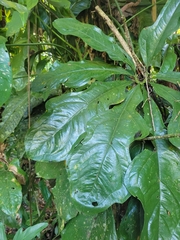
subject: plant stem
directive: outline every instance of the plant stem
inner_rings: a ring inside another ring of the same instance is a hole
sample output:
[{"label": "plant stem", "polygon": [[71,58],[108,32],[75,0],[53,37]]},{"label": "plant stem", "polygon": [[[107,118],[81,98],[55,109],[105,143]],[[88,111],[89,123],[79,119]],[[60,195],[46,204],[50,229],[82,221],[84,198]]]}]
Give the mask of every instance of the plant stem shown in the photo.
[{"label": "plant stem", "polygon": [[96,6],[95,8],[98,13],[105,21],[111,30],[115,35],[118,40],[126,52],[132,59],[136,67],[136,62],[133,57],[130,50],[128,45],[125,41],[124,39],[115,26],[108,16],[107,16],[99,6]]},{"label": "plant stem", "polygon": [[168,134],[160,136],[152,136],[144,138],[143,140],[151,140],[162,139],[175,138],[179,138],[180,137],[180,133],[177,133],[173,134]]}]

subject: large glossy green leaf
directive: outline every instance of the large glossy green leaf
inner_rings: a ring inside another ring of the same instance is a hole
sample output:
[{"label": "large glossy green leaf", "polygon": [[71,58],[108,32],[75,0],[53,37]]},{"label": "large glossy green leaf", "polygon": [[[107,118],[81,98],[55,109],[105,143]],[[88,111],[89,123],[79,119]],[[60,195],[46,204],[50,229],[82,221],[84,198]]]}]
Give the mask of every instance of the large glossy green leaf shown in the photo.
[{"label": "large glossy green leaf", "polygon": [[71,194],[79,210],[83,211],[98,212],[105,210],[114,203],[122,203],[130,196],[124,185],[124,176],[128,166],[130,164],[131,160],[129,152],[129,146],[135,139],[138,132],[140,133],[141,138],[145,137],[150,132],[146,124],[139,114],[135,110],[137,106],[142,100],[142,94],[138,85],[129,92],[125,101],[113,109],[102,114],[99,114],[88,123],[87,132],[87,136],[72,152],[70,158],[67,163],[68,167],[69,179],[71,187]]},{"label": "large glossy green leaf", "polygon": [[15,215],[15,214],[19,209],[21,204],[22,198],[21,186],[16,179],[12,173],[8,171],[1,169],[0,172],[0,193],[1,191],[0,198],[0,207],[4,213],[5,213],[8,215]]},{"label": "large glossy green leaf", "polygon": [[104,212],[94,216],[89,216],[81,214],[80,214],[75,218],[70,221],[66,226],[66,227],[62,233],[62,240],[71,240],[73,235],[73,240],[97,240],[95,239],[102,240],[117,240],[117,238],[112,210],[108,208],[108,210]]},{"label": "large glossy green leaf", "polygon": [[[7,101],[10,96],[11,92],[12,82],[12,72],[10,66],[10,61],[9,56],[5,47],[5,45],[6,44],[2,43],[0,45],[0,107]],[[5,41],[5,39],[0,39],[3,41]]]},{"label": "large glossy green leaf", "polygon": [[150,66],[153,62],[154,59],[161,50],[164,44],[166,39],[175,31],[179,28],[180,22],[180,1],[176,0],[168,0],[164,7],[163,8],[156,21],[153,25],[142,30],[142,31],[139,37],[139,42],[140,52],[144,62],[146,66]]},{"label": "large glossy green leaf", "polygon": [[[141,235],[141,239],[144,240],[171,239],[179,239],[180,233],[180,224],[179,220],[180,212],[180,180],[179,176],[180,172],[180,166],[179,162],[180,156],[180,151],[171,145],[168,140],[157,139],[155,142],[156,146],[156,151],[145,150],[140,154],[134,158],[127,171],[125,178],[125,182],[126,186],[132,195],[137,197],[142,203],[144,210],[144,223]],[[153,102],[154,121],[156,130],[156,135],[164,135],[164,126],[162,122],[161,115],[157,107]]]},{"label": "large glossy green leaf", "polygon": [[52,192],[54,196],[54,203],[55,203],[58,214],[58,216],[62,219],[63,223],[61,224],[64,224],[69,220],[75,217],[78,213],[78,212],[73,203],[73,201],[70,195],[70,191],[69,182],[67,174],[65,167],[63,168],[61,168],[59,172],[60,172],[58,177],[56,180],[56,184],[54,188],[53,187]]},{"label": "large glossy green leaf", "polygon": [[[173,111],[172,116],[168,125],[168,132],[169,134],[173,134],[180,133],[180,92],[162,85],[158,84],[152,84],[153,87],[156,93],[165,99],[169,102],[170,102],[173,107]],[[178,148],[180,149],[180,138],[170,138],[170,142]]]},{"label": "large glossy green leaf", "polygon": [[60,65],[53,70],[43,74],[38,75],[38,77],[33,81],[32,86],[32,91],[38,92],[43,90],[44,88],[51,89],[56,89],[62,82],[65,86],[73,88],[80,87],[89,83],[90,84],[92,79],[96,80],[103,81],[108,77],[114,74],[120,74],[129,75],[133,74],[120,67],[116,67],[112,65],[101,62],[98,62],[86,61],[84,62],[78,62],[60,63]]},{"label": "large glossy green leaf", "polygon": [[27,107],[27,93],[23,93],[23,92],[16,96],[12,96],[7,105],[2,115],[2,118],[0,124],[0,142],[4,142],[4,141],[14,130],[18,124],[22,117]]},{"label": "large glossy green leaf", "polygon": [[35,123],[30,130],[26,137],[25,145],[28,156],[32,159],[40,161],[59,161],[66,160],[68,154],[72,147],[78,139],[85,131],[86,125],[88,120],[97,114],[98,112],[108,110],[111,104],[115,104],[124,100],[125,98],[125,88],[129,83],[125,81],[115,81],[117,82],[95,83],[87,90],[83,92],[77,93],[73,93],[65,94],[59,97],[54,98],[48,101],[46,105],[47,112],[39,119]]},{"label": "large glossy green leaf", "polygon": [[123,49],[118,45],[113,37],[110,37],[104,34],[101,29],[96,26],[79,22],[79,21],[73,18],[61,18],[63,19],[58,19],[53,22],[53,26],[62,34],[67,35],[73,35],[79,37],[90,46],[95,49],[102,52],[104,51],[107,52],[110,58],[117,61],[121,61],[128,64],[134,69],[134,64],[133,62]]}]

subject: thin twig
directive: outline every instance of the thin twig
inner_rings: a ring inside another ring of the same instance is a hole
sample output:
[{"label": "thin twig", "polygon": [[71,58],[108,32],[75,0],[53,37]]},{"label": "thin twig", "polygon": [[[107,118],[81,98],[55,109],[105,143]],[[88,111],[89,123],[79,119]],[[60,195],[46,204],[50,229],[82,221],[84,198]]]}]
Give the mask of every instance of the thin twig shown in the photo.
[{"label": "thin twig", "polygon": [[119,32],[113,23],[110,19],[103,11],[99,6],[96,6],[95,8],[98,13],[105,21],[111,30],[115,35],[118,40],[126,52],[132,59],[136,67],[136,62],[133,57],[130,50],[128,45],[125,41],[124,39]]},{"label": "thin twig", "polygon": [[151,99],[148,83],[148,77],[146,76],[145,80],[146,84],[146,88],[148,96],[149,109],[150,113],[151,120],[152,126],[153,131],[155,132],[155,127],[153,113],[152,108]]},{"label": "thin twig", "polygon": [[162,139],[175,138],[179,138],[180,137],[180,133],[175,133],[177,134],[168,134],[160,136],[152,136],[144,138],[143,140],[153,140]]}]

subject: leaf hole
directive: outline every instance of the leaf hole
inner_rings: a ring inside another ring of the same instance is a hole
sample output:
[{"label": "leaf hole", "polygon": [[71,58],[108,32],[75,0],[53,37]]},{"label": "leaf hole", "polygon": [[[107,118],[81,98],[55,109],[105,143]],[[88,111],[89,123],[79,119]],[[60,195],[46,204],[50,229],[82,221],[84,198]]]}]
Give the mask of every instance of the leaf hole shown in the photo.
[{"label": "leaf hole", "polygon": [[13,190],[16,188],[12,187],[10,188]]},{"label": "leaf hole", "polygon": [[92,202],[92,204],[94,207],[98,206],[98,202],[94,201],[96,202]]}]

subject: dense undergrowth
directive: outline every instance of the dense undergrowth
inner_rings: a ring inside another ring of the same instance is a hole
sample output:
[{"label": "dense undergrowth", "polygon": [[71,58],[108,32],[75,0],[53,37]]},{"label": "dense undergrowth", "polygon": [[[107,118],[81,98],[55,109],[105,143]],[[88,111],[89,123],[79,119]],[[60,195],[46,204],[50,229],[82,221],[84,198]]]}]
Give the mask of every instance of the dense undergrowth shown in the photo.
[{"label": "dense undergrowth", "polygon": [[[128,239],[155,239],[179,239],[180,208],[179,204],[180,194],[180,107],[179,38],[180,2],[176,0],[167,1],[155,22],[138,33],[138,38],[129,32],[131,19],[126,20],[123,16],[121,1],[112,1],[112,9],[116,8],[120,17],[118,22],[113,19],[112,11],[104,13],[95,1],[56,1],[52,0],[46,1],[1,1],[0,74],[0,104],[1,108],[0,137],[0,233],[1,239],[60,239],[65,240],[96,239]],[[103,9],[111,9],[107,2]],[[110,27],[108,31],[106,24]]]}]

